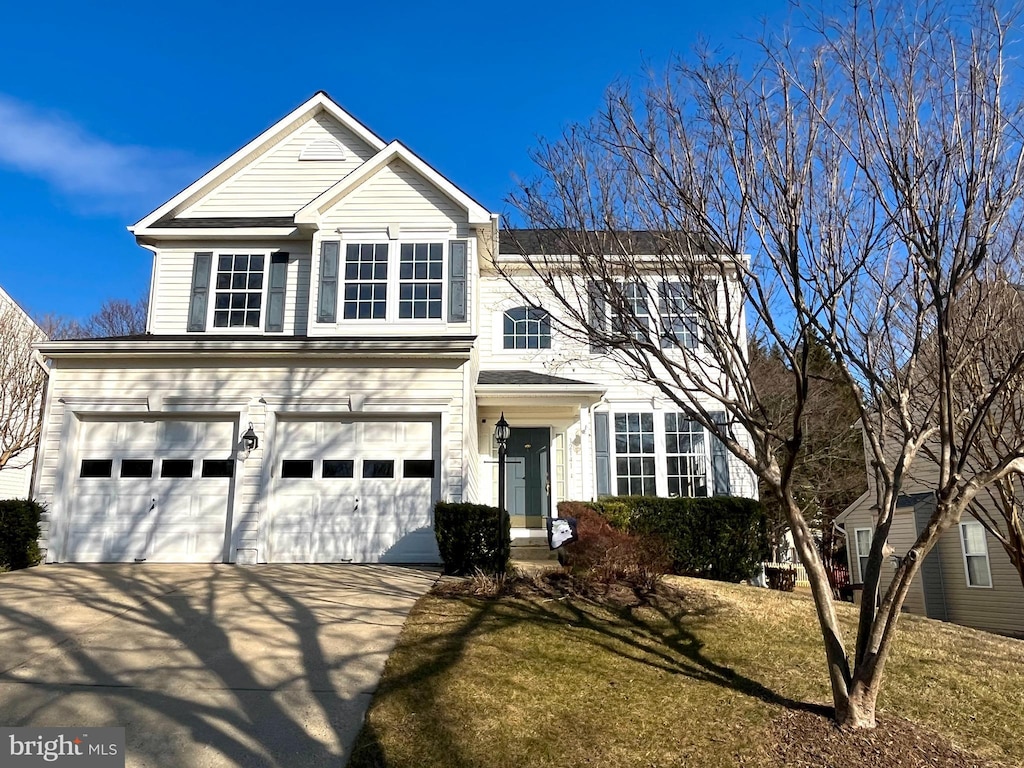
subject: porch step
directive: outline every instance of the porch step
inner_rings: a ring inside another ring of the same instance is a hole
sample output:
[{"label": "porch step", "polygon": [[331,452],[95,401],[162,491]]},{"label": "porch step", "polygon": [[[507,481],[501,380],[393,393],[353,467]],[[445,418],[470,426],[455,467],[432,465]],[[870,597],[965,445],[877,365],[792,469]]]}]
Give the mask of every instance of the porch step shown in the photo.
[{"label": "porch step", "polygon": [[510,554],[513,561],[528,561],[532,562],[545,561],[552,561],[557,562],[557,552],[549,548],[546,538],[533,538],[529,539],[513,539],[511,543],[511,550]]}]

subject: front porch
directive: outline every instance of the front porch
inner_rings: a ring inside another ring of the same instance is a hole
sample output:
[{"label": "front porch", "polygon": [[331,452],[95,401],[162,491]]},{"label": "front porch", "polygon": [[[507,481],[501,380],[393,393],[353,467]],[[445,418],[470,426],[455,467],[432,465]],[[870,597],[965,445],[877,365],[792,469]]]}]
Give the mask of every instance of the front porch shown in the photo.
[{"label": "front porch", "polygon": [[502,412],[511,428],[506,451],[506,507],[510,516],[513,546],[546,542],[547,517],[557,516],[557,502],[567,499],[590,498],[593,494],[593,449],[587,450],[591,422],[590,407],[599,402],[605,390],[597,385],[529,371],[482,371],[477,384],[479,463],[481,503],[498,505],[498,451],[493,429]]}]

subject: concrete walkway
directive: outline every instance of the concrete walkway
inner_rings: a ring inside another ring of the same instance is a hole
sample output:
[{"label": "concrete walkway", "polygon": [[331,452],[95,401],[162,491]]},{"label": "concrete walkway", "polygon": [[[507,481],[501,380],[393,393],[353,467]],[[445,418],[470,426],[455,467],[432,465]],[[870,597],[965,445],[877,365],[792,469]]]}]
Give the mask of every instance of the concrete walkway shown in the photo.
[{"label": "concrete walkway", "polygon": [[125,726],[128,766],[344,766],[383,668],[412,604],[437,580],[438,571],[394,566],[358,565],[230,566],[231,565],[51,565],[0,575],[0,726]]}]

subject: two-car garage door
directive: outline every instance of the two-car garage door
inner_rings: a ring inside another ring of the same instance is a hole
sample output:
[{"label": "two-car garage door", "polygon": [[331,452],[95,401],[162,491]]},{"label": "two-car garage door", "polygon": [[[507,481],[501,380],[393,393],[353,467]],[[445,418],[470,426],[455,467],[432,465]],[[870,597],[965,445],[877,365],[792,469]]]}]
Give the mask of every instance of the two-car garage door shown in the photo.
[{"label": "two-car garage door", "polygon": [[[263,487],[270,496],[257,506],[265,550],[259,559],[273,562],[437,562],[438,556],[432,528],[432,503],[440,496],[440,424],[436,418],[318,420],[279,418],[272,446],[262,446],[269,467],[237,459],[238,425],[232,420],[113,419],[83,419],[79,425],[78,455],[61,560],[75,562],[220,562],[231,558],[228,525],[236,473],[254,473],[239,480],[247,487]],[[261,481],[260,474],[269,474],[269,486]]]}]

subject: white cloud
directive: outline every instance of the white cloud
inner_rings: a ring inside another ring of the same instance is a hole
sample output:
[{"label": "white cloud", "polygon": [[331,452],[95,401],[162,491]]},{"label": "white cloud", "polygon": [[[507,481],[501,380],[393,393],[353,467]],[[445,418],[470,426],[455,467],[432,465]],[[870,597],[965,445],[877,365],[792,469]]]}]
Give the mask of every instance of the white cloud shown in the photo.
[{"label": "white cloud", "polygon": [[115,212],[140,217],[198,176],[195,159],[180,152],[130,145],[118,145],[89,134],[80,126],[61,117],[45,113],[0,93],[0,165],[44,180],[69,197],[76,206],[94,212]]}]

